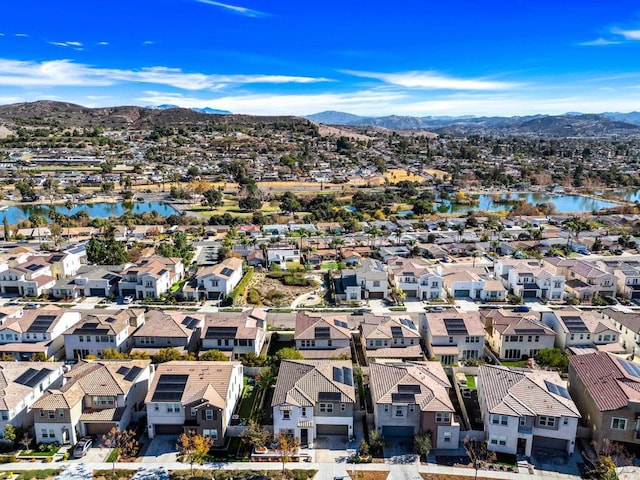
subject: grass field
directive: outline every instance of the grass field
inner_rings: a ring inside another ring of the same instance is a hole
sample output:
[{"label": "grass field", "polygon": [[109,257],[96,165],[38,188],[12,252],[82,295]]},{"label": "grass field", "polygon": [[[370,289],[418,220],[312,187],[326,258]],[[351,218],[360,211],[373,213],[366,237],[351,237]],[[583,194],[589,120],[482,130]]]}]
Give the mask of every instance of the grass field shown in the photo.
[{"label": "grass field", "polygon": [[419,176],[407,171],[403,169],[391,169],[384,172],[384,177],[391,183],[395,183],[406,180],[408,181],[421,182],[419,183],[425,182],[423,178]]}]

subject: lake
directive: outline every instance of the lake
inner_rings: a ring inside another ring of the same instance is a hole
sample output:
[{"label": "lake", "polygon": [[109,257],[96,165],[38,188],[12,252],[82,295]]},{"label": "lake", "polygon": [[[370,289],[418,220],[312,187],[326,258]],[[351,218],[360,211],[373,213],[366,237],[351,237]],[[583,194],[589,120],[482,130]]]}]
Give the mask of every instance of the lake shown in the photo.
[{"label": "lake", "polygon": [[[616,206],[617,204],[609,201],[591,198],[578,195],[568,195],[537,193],[514,193],[508,194],[508,198],[515,201],[519,199],[523,199],[532,204],[553,203],[557,213],[588,212]],[[511,204],[499,203],[494,203],[493,199],[495,195],[487,194],[478,195],[479,204],[471,206],[469,205],[453,205],[447,202],[438,207],[438,212],[443,213],[462,213],[472,210],[482,210],[496,212],[501,210],[510,211]]]},{"label": "lake", "polygon": [[[118,217],[122,215],[127,211],[138,214],[156,211],[162,216],[166,216],[180,213],[169,204],[164,202],[135,202],[131,203],[105,203],[79,204],[75,206],[70,210],[63,205],[55,205],[55,209],[59,213],[66,215],[74,214],[82,210],[86,211],[91,218],[106,218],[114,216]],[[14,205],[5,210],[0,211],[0,219],[6,217],[10,224],[17,224],[20,220],[27,219],[33,214],[41,215],[47,222],[51,222],[48,216],[50,209],[50,205]]]}]

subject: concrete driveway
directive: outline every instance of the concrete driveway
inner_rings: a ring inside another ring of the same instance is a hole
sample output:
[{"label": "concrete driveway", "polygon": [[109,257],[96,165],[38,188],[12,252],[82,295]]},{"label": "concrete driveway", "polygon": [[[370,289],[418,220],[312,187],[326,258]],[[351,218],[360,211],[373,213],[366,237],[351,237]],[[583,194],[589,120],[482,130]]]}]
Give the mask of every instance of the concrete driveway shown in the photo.
[{"label": "concrete driveway", "polygon": [[149,444],[144,451],[143,455],[139,456],[137,461],[143,463],[162,463],[177,462],[178,452],[176,447],[177,441],[177,435],[156,435],[154,438],[149,440]]},{"label": "concrete driveway", "polygon": [[356,448],[355,444],[349,445],[347,437],[339,435],[326,435],[328,436],[317,437],[315,440],[313,445],[315,453],[315,462],[320,463],[345,463],[349,455],[347,451],[349,447]]},{"label": "concrete driveway", "polygon": [[69,450],[70,455],[69,462],[72,464],[79,463],[83,464],[88,463],[98,463],[105,462],[112,449],[98,446],[90,448],[86,455],[80,458],[73,458],[73,445]]}]

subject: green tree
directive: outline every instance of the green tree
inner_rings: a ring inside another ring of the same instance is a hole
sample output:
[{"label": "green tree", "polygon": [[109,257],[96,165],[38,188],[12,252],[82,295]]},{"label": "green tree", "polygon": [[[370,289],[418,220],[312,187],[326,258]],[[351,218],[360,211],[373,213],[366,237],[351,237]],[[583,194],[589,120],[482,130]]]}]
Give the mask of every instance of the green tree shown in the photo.
[{"label": "green tree", "polygon": [[10,226],[8,220],[6,216],[4,216],[3,220],[4,240],[7,241],[9,240],[10,236]]},{"label": "green tree", "polygon": [[283,464],[283,474],[284,476],[285,466],[286,462],[291,460],[291,457],[297,453],[300,443],[299,439],[293,435],[289,434],[280,434],[277,438],[277,443],[276,450],[280,456],[282,460]]},{"label": "green tree", "polygon": [[535,360],[539,365],[546,366],[563,371],[568,371],[568,360],[567,355],[562,352],[559,348],[544,348],[546,349],[541,349],[535,357]]},{"label": "green tree", "polygon": [[112,464],[114,474],[115,472],[115,462],[120,456],[127,457],[135,455],[139,448],[139,443],[137,440],[135,430],[126,430],[120,431],[117,427],[113,426],[110,431],[102,436],[102,439],[105,447],[110,448],[117,449],[118,455],[114,456]]},{"label": "green tree", "polygon": [[191,468],[191,473],[193,476],[193,465],[196,463],[203,464],[213,444],[213,440],[209,437],[197,434],[193,431],[187,433],[182,433],[178,438],[178,442],[176,446],[180,453],[183,460],[190,464]]},{"label": "green tree", "polygon": [[223,205],[223,196],[221,191],[215,188],[211,188],[203,193],[203,204],[210,207],[215,208]]},{"label": "green tree", "polygon": [[153,363],[158,364],[176,360],[180,360],[195,361],[196,359],[194,355],[190,353],[180,353],[177,349],[170,347],[159,349],[159,351],[153,356]]},{"label": "green tree", "polygon": [[106,238],[92,237],[87,243],[85,247],[88,262],[92,264],[103,265],[120,265],[126,263],[128,259],[125,247],[123,243],[115,240],[111,235]]},{"label": "green tree", "polygon": [[165,257],[180,257],[185,265],[189,265],[193,257],[193,253],[194,249],[193,244],[189,242],[187,234],[184,232],[176,232],[173,236],[172,243],[164,242],[157,247],[158,254]]},{"label": "green tree", "polygon": [[16,438],[16,433],[15,428],[12,424],[8,423],[7,423],[4,428],[4,440],[11,443],[15,442]]},{"label": "green tree", "polygon": [[300,351],[295,348],[291,347],[280,348],[275,354],[275,358],[276,357],[278,361],[287,360],[300,360],[304,358]]},{"label": "green tree", "polygon": [[294,213],[301,210],[301,204],[295,195],[290,191],[286,191],[282,196],[280,200],[280,209],[284,212],[290,213]]},{"label": "green tree", "polygon": [[214,350],[209,350],[202,352],[199,356],[199,360],[204,361],[229,361],[229,357],[227,357],[224,353],[219,350],[213,349]]},{"label": "green tree", "polygon": [[271,436],[270,432],[262,427],[259,423],[254,420],[249,420],[249,423],[246,429],[241,433],[241,440],[243,444],[257,448],[264,448],[270,440]]},{"label": "green tree", "polygon": [[416,452],[421,456],[427,456],[431,452],[432,448],[432,443],[430,435],[425,433],[415,435],[414,440],[414,447]]},{"label": "green tree", "polygon": [[254,196],[250,195],[239,200],[238,204],[240,209],[252,212],[259,210],[262,206],[262,201],[258,198]]}]

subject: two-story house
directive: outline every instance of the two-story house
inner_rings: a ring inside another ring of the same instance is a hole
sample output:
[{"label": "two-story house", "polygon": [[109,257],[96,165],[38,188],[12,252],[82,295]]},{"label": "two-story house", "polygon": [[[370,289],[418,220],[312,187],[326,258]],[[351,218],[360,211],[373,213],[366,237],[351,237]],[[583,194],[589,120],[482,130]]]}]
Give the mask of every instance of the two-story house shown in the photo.
[{"label": "two-story house", "polygon": [[446,365],[450,365],[464,360],[477,359],[483,359],[485,332],[483,324],[480,318],[479,312],[464,312],[451,309],[442,312],[431,312],[421,315],[421,324],[422,336],[430,358],[435,359]]},{"label": "two-story house", "polygon": [[605,440],[637,446],[640,444],[640,366],[636,363],[628,361],[604,352],[569,356],[569,391],[576,403],[585,423],[591,434],[591,440],[595,441],[597,446],[602,447]]},{"label": "two-story house", "polygon": [[211,300],[221,299],[231,294],[242,278],[242,268],[243,262],[241,258],[230,257],[218,264],[213,266],[202,267],[197,270],[194,280],[194,285],[190,285],[191,289],[184,289],[185,297],[190,298],[198,299],[205,298]]},{"label": "two-story house", "polygon": [[104,267],[92,266],[82,266],[73,278],[62,277],[51,287],[51,293],[54,298],[73,298],[94,296],[103,297],[107,297],[118,293],[118,286],[123,277],[117,273]]},{"label": "two-story house", "polygon": [[477,300],[493,302],[500,302],[506,299],[507,290],[500,281],[496,280],[485,274],[481,275],[469,269],[462,270],[456,268],[444,270],[442,274],[444,287],[448,294],[454,298],[459,299],[469,298],[473,300]]},{"label": "two-story house", "polygon": [[120,294],[124,296],[133,296],[138,299],[151,298],[158,298],[169,290],[172,285],[182,279],[184,275],[184,266],[181,259],[156,256],[144,258],[136,265],[128,268],[122,271],[122,279],[120,280],[119,287]]},{"label": "two-story house", "polygon": [[618,294],[626,298],[633,299],[640,299],[640,268],[635,265],[630,265],[622,262],[613,269],[613,274],[617,279],[616,290]]},{"label": "two-story house", "polygon": [[62,386],[50,388],[32,405],[36,438],[37,443],[48,443],[75,444],[82,436],[107,434],[114,426],[121,431],[127,428],[132,420],[139,420],[144,413],[144,401],[153,372],[149,360],[104,360],[100,361],[81,361],[72,369],[64,373]]},{"label": "two-story house", "polygon": [[616,276],[597,266],[595,262],[582,260],[566,259],[562,259],[559,257],[546,257],[543,261],[545,265],[549,270],[558,275],[564,275],[566,279],[566,292],[571,296],[577,298],[582,301],[591,301],[594,296],[615,296],[617,287],[618,280]]},{"label": "two-story house", "polygon": [[43,309],[31,310],[26,310],[19,316],[3,319],[0,323],[0,354],[11,355],[17,360],[29,360],[37,356],[44,359],[65,359],[63,333],[81,320],[81,311],[65,310],[54,307],[48,307]]},{"label": "two-story house", "polygon": [[619,335],[619,342],[624,350],[628,353],[631,353],[636,356],[640,356],[640,313],[636,312],[624,312],[610,308],[606,308],[600,312],[602,318],[610,320]]},{"label": "two-story house", "polygon": [[406,362],[404,363],[371,363],[369,371],[371,393],[374,406],[374,421],[377,432],[383,436],[386,441],[395,442],[403,441],[412,442],[415,435],[430,432],[433,447],[439,449],[457,449],[459,444],[460,425],[456,418],[456,412],[449,395],[451,385],[442,365],[436,362]]},{"label": "two-story house", "polygon": [[296,347],[306,359],[336,359],[351,356],[350,344],[351,340],[351,333],[349,328],[347,315],[341,315],[306,312],[298,312],[296,316],[294,339]]},{"label": "two-story house", "polygon": [[414,258],[392,257],[387,260],[387,264],[389,268],[390,284],[401,290],[406,294],[407,298],[417,298],[423,300],[428,300],[441,299],[443,290],[443,279],[428,261],[422,258]]},{"label": "two-story house", "polygon": [[208,350],[218,350],[229,355],[234,360],[251,353],[259,356],[266,340],[267,323],[266,311],[256,308],[239,313],[226,313],[222,312],[207,315],[201,334],[201,351]]},{"label": "two-story house", "polygon": [[141,309],[125,309],[123,310],[96,310],[84,311],[81,320],[74,326],[64,332],[64,342],[65,352],[67,360],[78,359],[83,359],[89,356],[102,357],[104,350],[110,349],[120,352],[129,352],[133,342],[131,337],[135,330],[145,322],[145,311]]},{"label": "two-story house", "polygon": [[340,435],[347,439],[353,436],[353,419],[355,395],[352,361],[290,360],[283,360],[280,366],[271,406],[273,410],[274,435],[290,434],[299,439],[302,445],[311,444],[318,437],[330,435]]},{"label": "two-story house", "polygon": [[531,456],[533,449],[540,448],[563,450],[570,454],[574,452],[576,435],[580,413],[568,392],[565,383],[556,372],[537,370],[512,370],[504,366],[480,365],[477,382],[478,396],[489,451]]},{"label": "two-story house", "polygon": [[555,346],[563,351],[567,348],[576,347],[589,347],[602,345],[617,344],[619,340],[619,333],[611,321],[592,311],[582,311],[574,307],[566,307],[562,309],[542,313],[542,321],[553,329],[556,334],[556,339]]},{"label": "two-story house", "polygon": [[1,425],[10,424],[15,427],[30,428],[33,423],[32,405],[38,400],[47,388],[61,384],[64,366],[63,362],[9,362],[1,361],[0,366],[0,383],[2,387],[0,391],[0,417]]},{"label": "two-story house", "polygon": [[390,292],[387,266],[381,262],[377,260],[369,258],[364,258],[360,267],[352,269],[342,269],[340,277],[336,279],[336,294],[340,299],[348,301],[358,301],[366,299],[380,299],[387,298]]},{"label": "two-story house", "polygon": [[363,349],[368,360],[383,359],[424,360],[424,356],[420,344],[420,334],[418,328],[409,316],[379,316],[367,314],[359,326]]},{"label": "two-story house", "polygon": [[186,312],[166,310],[151,310],[145,314],[145,322],[131,335],[132,341],[132,351],[145,352],[151,355],[156,354],[158,350],[165,348],[174,348],[182,352],[194,352],[198,349],[201,332],[204,325],[206,314],[202,313]]},{"label": "two-story house", "polygon": [[550,301],[559,301],[563,298],[565,286],[565,277],[561,275],[557,275],[544,268],[542,268],[538,260],[520,259],[500,259],[495,262],[494,272],[497,278],[501,279],[504,286],[512,293],[524,299],[544,299]]},{"label": "two-story house", "polygon": [[300,263],[300,251],[297,247],[283,246],[275,246],[267,248],[267,266],[269,267],[274,264],[282,266],[286,264],[287,262]]},{"label": "two-story house", "polygon": [[486,341],[492,351],[496,353],[497,357],[503,360],[518,361],[524,358],[534,358],[540,350],[554,348],[556,334],[553,329],[541,322],[536,316],[528,315],[520,315],[499,309],[486,311],[482,313],[485,322],[486,334]]},{"label": "two-story house", "polygon": [[50,288],[54,285],[56,280],[52,275],[51,266],[44,257],[36,256],[30,256],[23,262],[12,267],[7,263],[0,264],[0,268],[4,268],[0,273],[0,290],[2,294],[26,296],[40,296],[49,292]]},{"label": "two-story house", "polygon": [[157,366],[154,378],[145,400],[147,415],[147,432],[149,439],[165,433],[177,435],[191,432],[211,438],[215,447],[224,446],[226,431],[242,393],[243,383],[243,368],[241,362],[183,361],[170,361]]}]

